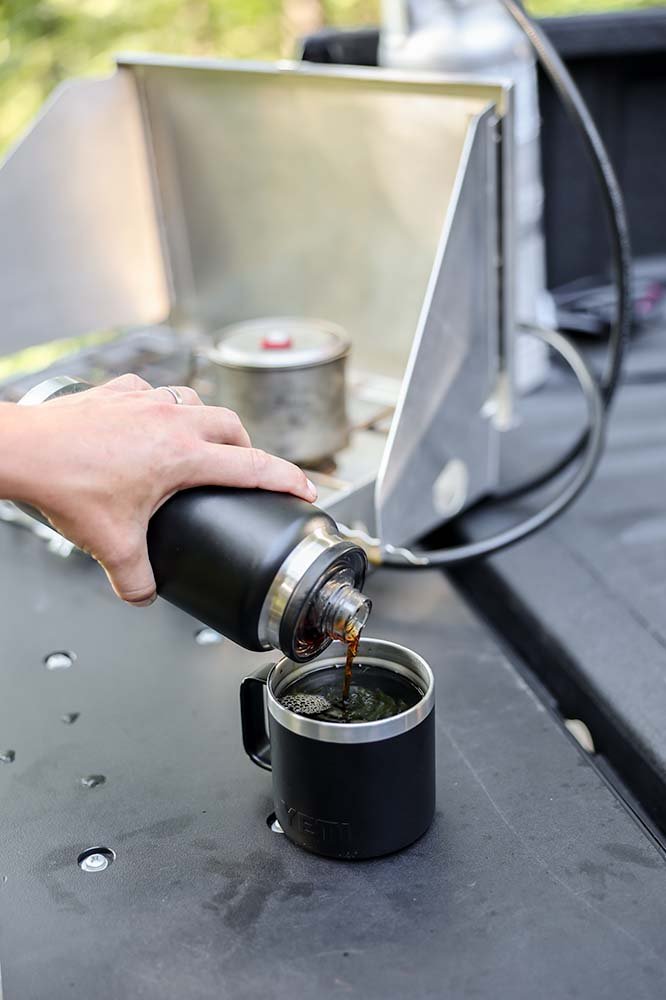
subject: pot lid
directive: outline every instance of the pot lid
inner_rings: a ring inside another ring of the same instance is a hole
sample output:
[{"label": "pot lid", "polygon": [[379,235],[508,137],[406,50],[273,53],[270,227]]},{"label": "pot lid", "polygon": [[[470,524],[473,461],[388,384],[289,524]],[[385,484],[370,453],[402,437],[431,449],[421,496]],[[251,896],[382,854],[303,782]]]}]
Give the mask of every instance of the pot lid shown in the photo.
[{"label": "pot lid", "polygon": [[211,357],[215,363],[237,368],[257,368],[266,369],[310,367],[338,359],[347,354],[350,346],[349,338],[342,328],[332,323],[316,319],[292,317],[269,317],[236,324],[222,330]]}]

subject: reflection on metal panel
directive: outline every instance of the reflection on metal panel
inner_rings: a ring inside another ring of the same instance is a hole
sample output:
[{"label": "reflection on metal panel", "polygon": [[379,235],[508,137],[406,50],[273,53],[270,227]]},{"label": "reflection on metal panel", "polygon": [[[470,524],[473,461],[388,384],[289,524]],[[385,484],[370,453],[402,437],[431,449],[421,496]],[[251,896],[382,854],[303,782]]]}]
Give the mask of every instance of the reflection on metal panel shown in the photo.
[{"label": "reflection on metal panel", "polygon": [[232,322],[265,316],[316,316],[346,328],[352,339],[352,437],[320,482],[326,508],[354,528],[359,522],[394,545],[412,540],[483,494],[495,480],[498,435],[490,404],[509,354],[502,332],[511,330],[511,260],[503,253],[506,186],[498,170],[499,155],[507,156],[494,116],[511,114],[506,87],[358,70],[194,62],[157,57],[126,57],[114,78],[76,82],[61,89],[0,171],[0,202],[5,238],[0,245],[0,353],[42,341],[112,326],[147,325],[169,317],[175,325],[210,333]]},{"label": "reflection on metal panel", "polygon": [[470,132],[433,272],[433,276],[379,474],[376,493],[378,531],[383,541],[401,545],[415,539],[482,495],[496,479],[497,435],[488,404],[495,389],[499,366],[498,315],[499,300],[496,261],[498,233],[495,206],[498,179],[494,151],[494,114],[487,112]]},{"label": "reflection on metal panel", "polygon": [[437,80],[409,82],[378,73],[306,71],[299,65],[281,71],[207,64],[197,65],[127,61],[139,79],[153,145],[153,154],[174,281],[176,311],[210,331],[233,321],[269,315],[319,316],[342,325],[353,337],[353,367],[402,376],[419,318],[469,122],[501,88],[467,86],[461,89]]},{"label": "reflection on metal panel", "polygon": [[73,81],[59,88],[30,131],[0,168],[0,218],[3,222],[0,243],[0,355],[42,342],[120,325],[153,323],[168,314],[168,298],[148,173],[140,113],[131,75],[123,70],[109,79]]}]

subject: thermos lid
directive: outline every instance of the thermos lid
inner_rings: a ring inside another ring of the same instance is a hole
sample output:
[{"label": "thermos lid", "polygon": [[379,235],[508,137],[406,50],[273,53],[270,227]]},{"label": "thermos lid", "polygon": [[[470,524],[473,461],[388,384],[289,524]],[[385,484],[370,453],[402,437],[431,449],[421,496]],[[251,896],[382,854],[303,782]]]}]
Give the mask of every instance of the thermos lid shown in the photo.
[{"label": "thermos lid", "polygon": [[209,358],[216,364],[234,368],[273,370],[316,366],[342,358],[348,353],[350,346],[349,338],[341,327],[323,320],[293,317],[269,317],[236,324],[222,330],[217,344]]}]

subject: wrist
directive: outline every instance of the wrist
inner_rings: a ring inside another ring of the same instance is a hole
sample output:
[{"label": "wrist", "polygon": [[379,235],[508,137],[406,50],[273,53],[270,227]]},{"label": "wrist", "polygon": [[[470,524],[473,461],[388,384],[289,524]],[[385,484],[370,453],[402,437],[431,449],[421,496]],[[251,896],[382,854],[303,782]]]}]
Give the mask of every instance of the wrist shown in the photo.
[{"label": "wrist", "polygon": [[19,502],[37,504],[36,485],[38,481],[39,455],[35,453],[37,433],[35,415],[31,408],[7,402],[0,402],[0,498]]}]

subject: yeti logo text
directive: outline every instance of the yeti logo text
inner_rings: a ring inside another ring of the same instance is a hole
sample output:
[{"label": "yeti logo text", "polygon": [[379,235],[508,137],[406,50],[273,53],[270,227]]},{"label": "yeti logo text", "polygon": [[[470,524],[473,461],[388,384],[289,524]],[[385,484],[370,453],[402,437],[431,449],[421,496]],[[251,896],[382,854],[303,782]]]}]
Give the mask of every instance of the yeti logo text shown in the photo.
[{"label": "yeti logo text", "polygon": [[349,823],[320,819],[298,811],[282,800],[282,805],[286,813],[288,825],[300,833],[314,837],[327,844],[336,843],[343,844],[351,841],[351,829]]}]

